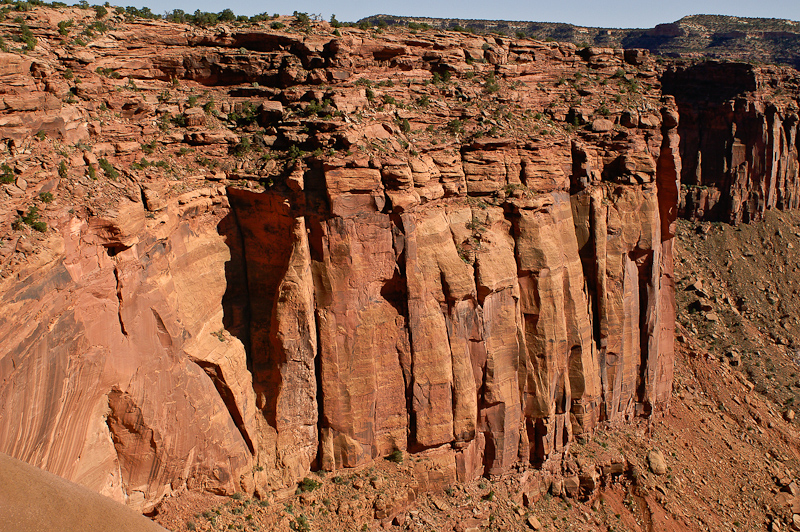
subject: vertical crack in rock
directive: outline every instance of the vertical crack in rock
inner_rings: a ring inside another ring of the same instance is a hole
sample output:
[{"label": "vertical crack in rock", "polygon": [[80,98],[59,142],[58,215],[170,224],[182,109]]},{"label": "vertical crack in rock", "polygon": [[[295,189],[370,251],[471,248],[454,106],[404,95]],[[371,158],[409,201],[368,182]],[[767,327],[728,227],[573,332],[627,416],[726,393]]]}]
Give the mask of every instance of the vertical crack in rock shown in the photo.
[{"label": "vertical crack in rock", "polygon": [[226,289],[222,299],[223,315],[223,325],[230,333],[241,341],[245,349],[248,369],[252,372],[253,360],[250,332],[251,311],[248,287],[248,249],[245,244],[237,209],[232,207],[228,215],[220,221],[218,228],[219,233],[225,236],[227,246],[230,253],[230,258],[225,264]]},{"label": "vertical crack in rock", "polygon": [[[113,270],[116,285],[117,307],[118,311],[117,312],[118,321],[122,334],[127,337],[129,333],[127,333],[122,315],[123,296],[122,293],[122,285],[120,277],[120,272],[115,262]],[[163,327],[163,322],[161,324]]]},{"label": "vertical crack in rock", "polygon": [[230,388],[223,375],[222,369],[216,364],[203,360],[193,358],[192,361],[196,364],[209,376],[226,407],[247,446],[252,454],[256,454],[256,450],[255,445],[248,431],[245,426],[245,421],[234,394]]},{"label": "vertical crack in rock", "polygon": [[162,347],[166,348],[170,348],[172,345],[172,340],[171,336],[168,331],[164,322],[160,315],[155,309],[151,308],[152,313],[156,323],[156,328],[158,337]]}]

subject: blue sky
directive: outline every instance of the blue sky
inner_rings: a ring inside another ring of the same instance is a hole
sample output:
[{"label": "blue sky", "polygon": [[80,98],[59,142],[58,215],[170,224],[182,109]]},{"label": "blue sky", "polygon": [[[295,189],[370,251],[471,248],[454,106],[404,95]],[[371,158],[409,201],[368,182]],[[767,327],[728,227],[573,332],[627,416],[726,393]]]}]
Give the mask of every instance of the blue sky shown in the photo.
[{"label": "blue sky", "polygon": [[674,21],[686,15],[697,14],[719,14],[752,17],[783,18],[800,21],[800,0],[726,0],[672,0],[668,2],[653,2],[646,0],[608,0],[601,2],[594,0],[548,1],[502,0],[466,1],[446,0],[371,0],[344,1],[340,0],[297,0],[290,2],[265,2],[254,0],[231,0],[224,2],[209,0],[140,0],[127,0],[137,7],[148,6],[156,13],[178,8],[191,13],[198,9],[215,12],[229,7],[237,14],[251,15],[263,12],[290,15],[294,10],[320,15],[327,20],[333,12],[340,21],[354,21],[367,16],[381,13],[398,15],[458,18],[521,20],[552,22],[566,22],[580,25],[606,27],[652,27],[659,23]]}]

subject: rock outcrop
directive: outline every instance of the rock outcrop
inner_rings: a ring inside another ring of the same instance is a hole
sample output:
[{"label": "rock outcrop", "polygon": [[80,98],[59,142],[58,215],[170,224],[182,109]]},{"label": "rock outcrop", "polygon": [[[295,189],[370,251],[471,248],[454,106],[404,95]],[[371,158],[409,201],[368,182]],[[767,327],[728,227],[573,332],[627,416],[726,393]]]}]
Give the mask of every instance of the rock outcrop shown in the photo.
[{"label": "rock outcrop", "polygon": [[112,12],[111,29],[82,48],[46,34],[35,22],[46,15],[86,23],[95,15],[76,8],[57,11],[39,8],[27,15],[40,40],[34,53],[0,55],[4,79],[0,125],[5,168],[0,330],[0,450],[147,512],[163,497],[187,489],[282,493],[313,469],[334,470],[362,465],[398,450],[414,453],[420,489],[434,489],[460,479],[503,473],[519,461],[554,470],[576,436],[589,436],[599,423],[620,423],[667,409],[671,393],[674,325],[673,240],[681,176],[686,174],[682,96],[662,97],[657,63],[646,53],[455,33],[336,31],[321,23],[310,29],[229,26],[209,31],[161,21],[127,21]]},{"label": "rock outcrop", "polygon": [[778,67],[755,67],[748,64],[710,63],[672,69],[664,74],[664,91],[675,95],[681,118],[679,129],[683,167],[681,181],[685,188],[681,204],[682,216],[693,219],[738,223],[759,220],[767,209],[796,209],[800,204],[800,184],[798,180],[798,106],[797,97],[800,81],[796,70]]}]

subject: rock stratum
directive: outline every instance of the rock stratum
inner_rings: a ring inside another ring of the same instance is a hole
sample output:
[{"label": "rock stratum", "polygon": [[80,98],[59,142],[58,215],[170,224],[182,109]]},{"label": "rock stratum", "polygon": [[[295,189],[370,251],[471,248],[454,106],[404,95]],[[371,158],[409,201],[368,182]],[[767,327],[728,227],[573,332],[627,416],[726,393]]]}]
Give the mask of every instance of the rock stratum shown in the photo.
[{"label": "rock stratum", "polygon": [[727,61],[789,65],[796,68],[800,67],[800,57],[797,52],[800,41],[800,32],[797,21],[773,18],[757,18],[720,15],[690,15],[670,23],[659,24],[652,28],[612,28],[577,26],[566,23],[446,18],[409,17],[386,15],[375,15],[362,20],[372,24],[401,25],[413,27],[422,25],[443,29],[522,36],[539,40],[569,42],[581,46],[591,46],[646,49],[653,53],[672,58],[687,57],[703,60],[711,59]]},{"label": "rock stratum", "polygon": [[[603,423],[615,424],[666,410],[672,391],[674,319],[673,238],[678,214],[706,219],[756,219],[767,209],[797,207],[797,73],[791,69],[731,64],[660,64],[646,52],[444,32],[374,31],[287,19],[204,28],[132,17],[114,9],[97,19],[95,10],[39,8],[19,14],[36,47],[0,54],[0,126],[3,190],[0,338],[0,450],[143,511],[184,490],[286,494],[310,471],[357,467],[399,452],[413,454],[416,477],[423,491],[528,464],[558,474],[571,441]],[[2,31],[25,35],[20,23],[5,22]]]}]

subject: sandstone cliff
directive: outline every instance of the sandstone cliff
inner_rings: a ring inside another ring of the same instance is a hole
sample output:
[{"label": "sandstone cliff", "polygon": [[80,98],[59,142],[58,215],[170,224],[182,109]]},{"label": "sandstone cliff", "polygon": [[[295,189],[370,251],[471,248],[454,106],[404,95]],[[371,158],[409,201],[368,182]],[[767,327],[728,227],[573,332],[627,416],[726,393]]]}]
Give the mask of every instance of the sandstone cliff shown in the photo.
[{"label": "sandstone cliff", "polygon": [[[25,15],[39,41],[33,52],[1,54],[4,201],[0,335],[0,450],[146,511],[166,495],[193,488],[219,492],[291,490],[312,469],[333,470],[361,465],[399,450],[413,454],[422,489],[505,471],[519,461],[556,471],[572,439],[597,427],[664,410],[671,395],[674,314],[673,241],[685,149],[678,124],[688,100],[661,96],[658,65],[647,53],[444,32],[382,32],[314,27],[229,26],[206,30],[158,21],[125,20],[113,11],[84,48],[71,33],[94,24],[94,10],[39,8]],[[65,37],[47,28],[72,19]]]},{"label": "sandstone cliff", "polygon": [[675,95],[680,109],[683,169],[681,181],[687,189],[681,207],[685,217],[706,220],[716,220],[734,223],[761,219],[767,208],[796,209],[800,204],[800,192],[798,180],[798,105],[797,98],[800,81],[796,70],[777,67],[755,67],[745,64],[713,64],[676,67],[664,74],[664,91]]}]

